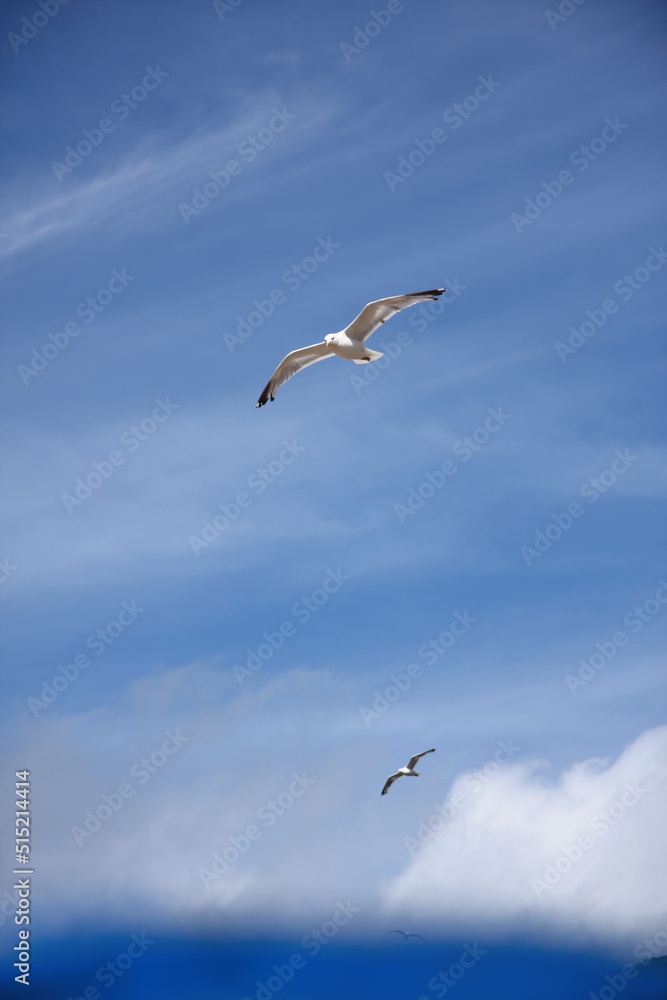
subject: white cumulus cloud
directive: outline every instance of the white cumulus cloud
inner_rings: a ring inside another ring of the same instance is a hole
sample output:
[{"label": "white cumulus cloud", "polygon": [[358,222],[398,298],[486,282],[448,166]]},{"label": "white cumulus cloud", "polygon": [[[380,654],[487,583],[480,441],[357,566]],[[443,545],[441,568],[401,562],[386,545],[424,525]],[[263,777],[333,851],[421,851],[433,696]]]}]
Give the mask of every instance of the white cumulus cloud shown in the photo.
[{"label": "white cumulus cloud", "polygon": [[[667,772],[667,725],[644,732],[613,762],[587,759],[564,772],[556,782],[546,780],[537,762],[509,764],[487,783],[478,782],[471,774],[459,774],[448,795],[449,808],[441,809],[447,821],[427,819],[420,828],[424,847],[412,848],[413,858],[406,869],[387,885],[383,898],[384,910],[447,924],[463,922],[550,928],[559,933],[629,940],[664,924],[667,905],[667,873],[663,861]],[[430,839],[429,828],[439,828]]]}]

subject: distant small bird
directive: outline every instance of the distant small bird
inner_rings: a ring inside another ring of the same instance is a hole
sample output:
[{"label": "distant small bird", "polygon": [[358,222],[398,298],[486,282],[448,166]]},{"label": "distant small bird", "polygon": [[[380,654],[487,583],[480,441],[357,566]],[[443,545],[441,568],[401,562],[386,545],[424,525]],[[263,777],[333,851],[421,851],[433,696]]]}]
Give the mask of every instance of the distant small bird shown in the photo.
[{"label": "distant small bird", "polygon": [[341,332],[326,335],[323,342],[293,351],[287,355],[276,369],[259,397],[256,408],[274,400],[278,388],[294,375],[304,368],[316,362],[335,355],[362,364],[379,359],[383,354],[365,347],[365,341],[389,318],[405,308],[430,299],[436,300],[446,289],[441,288],[416,293],[412,293],[378,300],[368,303],[354,321]]},{"label": "distant small bird", "polygon": [[434,752],[435,747],[419,754],[412,756],[408,762],[407,766],[401,768],[395,773],[388,778],[384,786],[381,794],[385,795],[393,782],[402,776],[418,776],[420,772],[415,771],[414,767],[418,760],[427,754]]},{"label": "distant small bird", "polygon": [[425,942],[425,939],[421,935],[408,932],[398,929],[389,931],[385,933],[398,933],[403,935],[403,940],[406,941],[410,938],[417,938],[420,940]]}]

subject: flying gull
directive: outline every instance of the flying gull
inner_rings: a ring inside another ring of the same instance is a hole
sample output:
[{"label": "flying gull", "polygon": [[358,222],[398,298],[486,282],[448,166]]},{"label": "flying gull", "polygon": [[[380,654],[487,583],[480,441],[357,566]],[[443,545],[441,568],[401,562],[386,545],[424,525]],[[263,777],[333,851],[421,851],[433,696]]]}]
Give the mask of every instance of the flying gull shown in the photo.
[{"label": "flying gull", "polygon": [[381,794],[385,795],[392,783],[402,776],[406,775],[413,776],[418,776],[420,772],[415,771],[414,768],[418,760],[427,754],[434,752],[435,748],[426,751],[413,756],[409,759],[407,766],[401,768],[394,774],[388,778],[384,786]]},{"label": "flying gull", "polygon": [[398,933],[403,935],[404,942],[411,938],[417,938],[420,940],[425,942],[425,939],[421,935],[398,929],[393,930],[385,932],[387,933]]},{"label": "flying gull", "polygon": [[341,332],[326,335],[323,342],[293,351],[285,357],[274,372],[259,398],[256,407],[261,407],[270,400],[274,400],[278,388],[299,371],[314,363],[335,355],[362,364],[378,359],[383,356],[382,352],[374,351],[365,346],[365,341],[389,318],[405,308],[430,299],[434,300],[444,292],[444,288],[402,295],[378,300],[368,303],[354,321]]}]

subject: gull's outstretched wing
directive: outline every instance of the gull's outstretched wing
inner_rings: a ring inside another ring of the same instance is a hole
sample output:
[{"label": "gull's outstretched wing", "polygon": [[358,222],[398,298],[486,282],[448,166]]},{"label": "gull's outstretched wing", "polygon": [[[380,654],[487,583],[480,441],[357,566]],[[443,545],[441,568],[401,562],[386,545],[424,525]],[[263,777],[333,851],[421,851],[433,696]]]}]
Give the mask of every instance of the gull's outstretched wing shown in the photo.
[{"label": "gull's outstretched wing", "polygon": [[277,367],[261,394],[255,408],[260,407],[269,401],[274,399],[277,389],[290,378],[304,368],[320,360],[333,356],[333,352],[324,341],[323,342],[290,352]]},{"label": "gull's outstretched wing", "polygon": [[385,932],[388,933],[398,933],[402,935],[404,942],[411,938],[417,938],[425,942],[425,940],[420,934],[416,934],[411,932],[407,932],[399,929],[396,929]]},{"label": "gull's outstretched wing", "polygon": [[381,794],[384,795],[386,794],[389,788],[393,783],[396,780],[402,776],[401,772],[397,772],[389,777],[386,782],[384,786]]},{"label": "gull's outstretched wing", "polygon": [[442,288],[416,293],[412,293],[378,300],[368,303],[357,317],[344,331],[350,339],[364,341],[389,318],[405,308],[430,299],[436,299],[446,290]]},{"label": "gull's outstretched wing", "polygon": [[424,756],[435,751],[435,747],[431,749],[426,751],[418,754],[411,757],[407,765],[408,769],[412,770],[419,759]]}]

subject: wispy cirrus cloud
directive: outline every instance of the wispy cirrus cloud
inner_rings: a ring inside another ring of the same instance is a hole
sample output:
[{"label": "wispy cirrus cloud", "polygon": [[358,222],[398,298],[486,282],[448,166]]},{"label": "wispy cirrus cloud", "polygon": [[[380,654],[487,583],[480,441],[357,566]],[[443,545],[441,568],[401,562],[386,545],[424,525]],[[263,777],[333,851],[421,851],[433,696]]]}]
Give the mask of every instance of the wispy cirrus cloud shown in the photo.
[{"label": "wispy cirrus cloud", "polygon": [[[47,162],[43,174],[33,176],[29,185],[19,179],[9,183],[5,191],[6,212],[0,226],[9,236],[0,245],[0,259],[8,259],[36,247],[45,242],[100,223],[112,216],[125,219],[129,216],[144,227],[151,220],[169,218],[182,225],[178,210],[178,202],[192,200],[192,188],[210,181],[209,171],[221,169],[248,135],[257,133],[273,115],[274,109],[287,107],[285,98],[277,91],[268,91],[247,100],[235,118],[221,127],[203,127],[192,135],[177,138],[167,133],[156,133],[122,155],[116,163],[85,179],[76,175],[57,182]],[[288,142],[271,146],[268,153],[276,170],[276,160],[283,165],[278,169],[291,169],[286,163],[304,137],[323,127],[338,110],[335,105],[325,106],[306,97],[288,101],[288,112],[297,116],[290,124]],[[250,197],[256,183],[252,176],[251,163],[241,184],[232,187],[224,194],[227,203]]]}]

